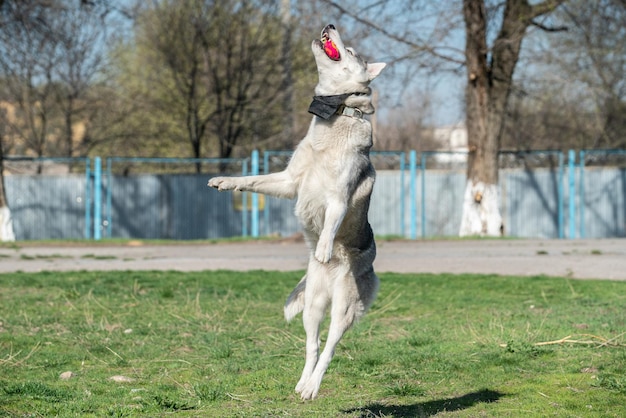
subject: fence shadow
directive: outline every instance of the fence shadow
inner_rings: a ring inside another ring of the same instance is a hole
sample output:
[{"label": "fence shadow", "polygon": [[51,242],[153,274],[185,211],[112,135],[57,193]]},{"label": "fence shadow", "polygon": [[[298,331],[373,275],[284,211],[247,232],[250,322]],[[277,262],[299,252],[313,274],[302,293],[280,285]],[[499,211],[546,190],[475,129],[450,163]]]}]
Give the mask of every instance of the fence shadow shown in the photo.
[{"label": "fence shadow", "polygon": [[383,405],[377,403],[358,408],[342,411],[345,413],[351,413],[360,412],[359,416],[363,418],[383,416],[389,416],[406,418],[411,417],[430,417],[444,411],[449,412],[463,410],[471,407],[479,403],[490,403],[495,402],[505,395],[499,392],[486,389],[470,393],[457,397],[445,399],[423,402],[407,405]]}]

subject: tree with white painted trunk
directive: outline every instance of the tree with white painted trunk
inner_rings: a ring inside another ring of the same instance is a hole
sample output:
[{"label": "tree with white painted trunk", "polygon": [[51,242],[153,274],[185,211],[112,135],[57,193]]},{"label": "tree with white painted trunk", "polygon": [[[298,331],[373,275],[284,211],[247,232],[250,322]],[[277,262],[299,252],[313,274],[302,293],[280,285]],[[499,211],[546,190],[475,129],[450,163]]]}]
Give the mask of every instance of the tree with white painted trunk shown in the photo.
[{"label": "tree with white painted trunk", "polygon": [[534,19],[551,12],[566,0],[548,0],[531,4],[528,0],[507,0],[503,6],[504,10],[499,31],[492,45],[488,45],[488,15],[484,0],[463,0],[463,14],[465,23],[466,41],[465,49],[467,80],[465,99],[469,150],[466,187],[465,191],[460,236],[497,236],[502,234],[504,228],[499,207],[498,174],[498,154],[506,113],[507,102],[513,85],[513,75],[519,56],[523,39],[528,28],[533,25],[552,31]]},{"label": "tree with white painted trunk", "polygon": [[[0,242],[7,241],[15,241],[15,237],[13,229],[12,220],[10,210],[7,202],[5,188],[3,172],[4,168],[3,164],[4,158],[2,142],[2,137],[5,135],[0,135]],[[3,122],[1,126],[5,126]]]},{"label": "tree with white painted trunk", "polygon": [[[15,241],[15,237],[14,233],[13,226],[10,209],[6,202],[3,203],[3,196],[0,196],[0,242],[10,242]],[[0,188],[4,188],[1,185]]]}]

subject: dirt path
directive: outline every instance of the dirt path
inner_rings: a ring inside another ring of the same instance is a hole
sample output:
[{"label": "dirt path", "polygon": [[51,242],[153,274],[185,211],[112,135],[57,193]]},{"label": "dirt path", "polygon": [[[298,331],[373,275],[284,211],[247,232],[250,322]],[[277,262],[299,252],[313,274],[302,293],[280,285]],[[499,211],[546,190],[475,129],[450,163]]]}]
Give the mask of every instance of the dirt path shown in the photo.
[{"label": "dirt path", "polygon": [[[438,241],[379,241],[375,268],[378,272],[481,273],[528,276],[539,275],[626,280],[626,239],[606,239],[602,240],[480,240]],[[29,271],[132,270],[165,270],[196,271],[222,269],[243,270],[259,269],[270,270],[305,270],[307,262],[307,250],[304,243],[291,240],[214,244],[137,245],[80,245],[44,246],[25,243],[22,248],[0,248],[0,272]]]}]

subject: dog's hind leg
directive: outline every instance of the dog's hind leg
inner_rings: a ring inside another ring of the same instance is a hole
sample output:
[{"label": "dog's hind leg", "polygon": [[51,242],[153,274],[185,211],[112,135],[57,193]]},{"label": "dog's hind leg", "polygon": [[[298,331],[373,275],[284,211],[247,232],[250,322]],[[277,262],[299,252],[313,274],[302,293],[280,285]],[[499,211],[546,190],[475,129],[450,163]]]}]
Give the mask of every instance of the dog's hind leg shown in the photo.
[{"label": "dog's hind leg", "polygon": [[[350,291],[346,289],[347,293],[334,294],[332,299],[331,318],[329,332],[325,346],[317,361],[315,367],[307,381],[300,385],[301,398],[304,400],[312,399],[317,397],[323,377],[334,355],[335,349],[345,332],[351,327],[355,320],[357,315],[359,302],[354,299]],[[337,292],[337,287],[334,292]]]},{"label": "dog's hind leg", "polygon": [[310,261],[309,266],[304,293],[303,323],[306,335],[305,362],[301,377],[295,389],[298,393],[302,392],[310,378],[318,362],[319,349],[320,343],[320,326],[323,320],[326,308],[329,302],[328,289],[325,281],[327,278],[322,276],[328,274],[326,270],[320,267],[315,261]]},{"label": "dog's hind leg", "polygon": [[[301,378],[295,388],[296,392],[302,393],[305,389],[307,384],[310,380],[310,377],[315,369],[318,362],[318,358],[320,342],[320,325],[324,317],[324,311],[327,303],[320,303],[323,301],[319,301],[310,305],[305,305],[303,313],[303,322],[306,334],[305,365],[302,372]],[[303,399],[308,399],[303,395]]]}]

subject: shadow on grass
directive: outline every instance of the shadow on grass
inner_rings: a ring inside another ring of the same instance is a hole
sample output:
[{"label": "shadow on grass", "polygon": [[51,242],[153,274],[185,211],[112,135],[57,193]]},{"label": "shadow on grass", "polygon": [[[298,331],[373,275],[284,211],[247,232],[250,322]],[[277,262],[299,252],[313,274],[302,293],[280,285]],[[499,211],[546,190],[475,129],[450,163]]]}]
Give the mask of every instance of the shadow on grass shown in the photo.
[{"label": "shadow on grass", "polygon": [[486,389],[453,398],[423,402],[409,405],[393,405],[373,404],[362,407],[344,411],[346,413],[360,412],[362,418],[383,416],[404,417],[430,417],[444,411],[448,412],[461,410],[469,408],[478,403],[490,403],[498,401],[505,394]]}]

